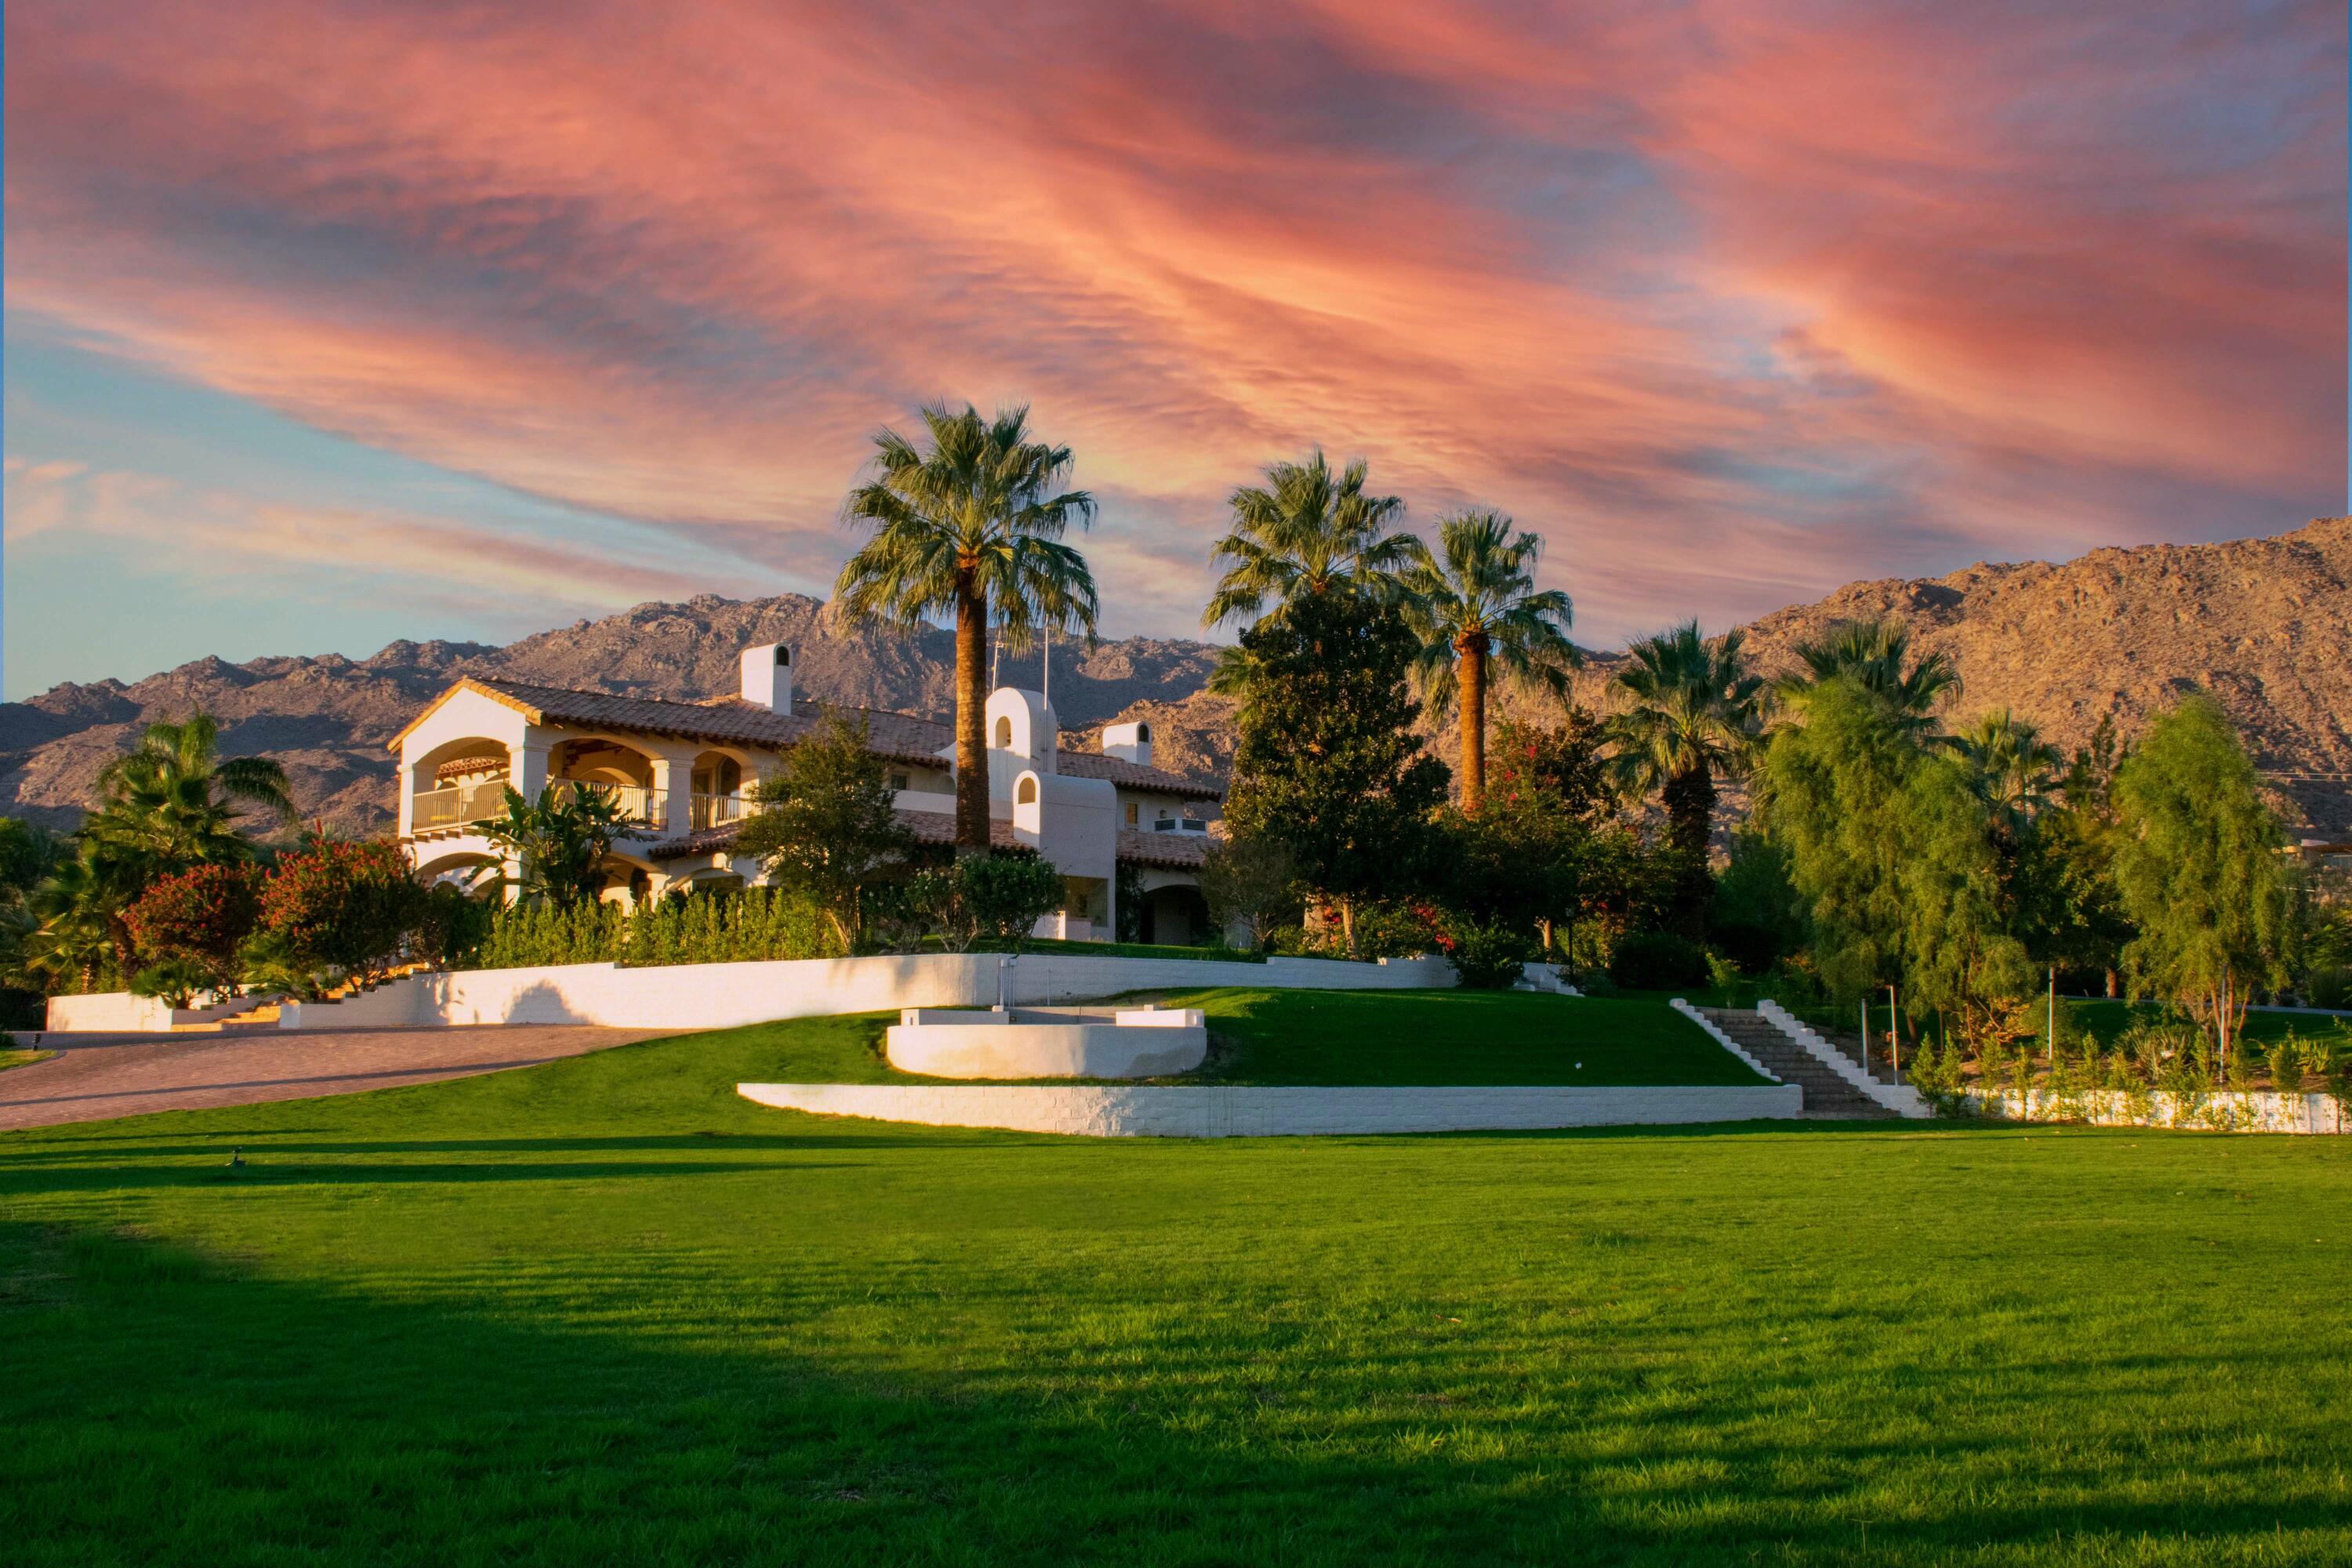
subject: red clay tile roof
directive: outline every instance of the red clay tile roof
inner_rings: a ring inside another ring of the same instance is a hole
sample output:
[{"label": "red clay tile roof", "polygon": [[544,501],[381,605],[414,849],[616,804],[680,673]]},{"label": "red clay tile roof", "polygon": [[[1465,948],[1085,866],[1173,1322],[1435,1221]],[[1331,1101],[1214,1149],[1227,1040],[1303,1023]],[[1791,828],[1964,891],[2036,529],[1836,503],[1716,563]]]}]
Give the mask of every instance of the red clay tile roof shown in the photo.
[{"label": "red clay tile roof", "polygon": [[1197,869],[1202,866],[1212,836],[1206,833],[1152,832],[1123,827],[1118,830],[1116,853],[1118,862],[1178,869]]},{"label": "red clay tile roof", "polygon": [[[737,700],[700,704],[580,691],[498,678],[467,677],[449,689],[473,689],[521,710],[535,722],[551,722],[780,749],[803,739],[820,723],[824,713],[782,715]],[[890,759],[931,766],[940,766],[954,740],[951,725],[884,711],[846,708],[843,712],[866,720],[872,750]],[[1058,771],[1069,776],[1107,779],[1116,784],[1190,800],[1222,800],[1223,787],[1098,753],[1062,751],[1057,757]],[[406,729],[391,742],[396,752]]]}]

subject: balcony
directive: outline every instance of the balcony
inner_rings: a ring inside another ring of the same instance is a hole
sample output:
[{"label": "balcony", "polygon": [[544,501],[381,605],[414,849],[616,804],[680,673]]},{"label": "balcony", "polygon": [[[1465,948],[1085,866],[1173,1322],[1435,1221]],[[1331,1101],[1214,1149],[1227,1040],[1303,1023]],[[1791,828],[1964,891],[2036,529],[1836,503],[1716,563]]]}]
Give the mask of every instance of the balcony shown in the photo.
[{"label": "balcony", "polygon": [[748,795],[740,795],[694,793],[689,803],[689,831],[698,831],[738,822],[756,809],[755,804]]},{"label": "balcony", "polygon": [[[420,792],[412,798],[411,832],[419,833],[455,828],[502,817],[505,814],[505,793],[510,781],[500,777]],[[622,816],[630,822],[657,827],[662,825],[667,792],[637,786],[558,778],[549,781],[559,803],[578,791],[594,792],[613,801]],[[695,797],[698,804],[705,798],[717,800],[740,797]],[[719,816],[714,822],[732,821],[733,816]]]},{"label": "balcony", "polygon": [[1152,831],[1159,832],[1207,833],[1209,825],[1206,820],[1198,818],[1162,816],[1155,819]]}]

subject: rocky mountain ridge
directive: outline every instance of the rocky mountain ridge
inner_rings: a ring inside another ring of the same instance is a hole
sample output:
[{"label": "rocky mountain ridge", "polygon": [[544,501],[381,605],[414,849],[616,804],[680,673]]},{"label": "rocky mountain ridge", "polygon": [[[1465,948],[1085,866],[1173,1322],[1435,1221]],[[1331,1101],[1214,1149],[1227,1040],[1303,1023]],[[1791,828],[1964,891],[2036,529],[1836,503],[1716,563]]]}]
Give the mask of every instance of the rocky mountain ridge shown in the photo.
[{"label": "rocky mountain ridge", "polygon": [[[1787,667],[1793,645],[1844,617],[1887,613],[1909,621],[1921,646],[1951,653],[1966,683],[1956,719],[2007,705],[2071,746],[2112,711],[2128,734],[2188,689],[2210,689],[2231,712],[2311,834],[2352,836],[2352,519],[2331,519],[2276,537],[2199,545],[2101,549],[2063,563],[1979,564],[1939,577],[1851,583],[1820,600],[1765,616],[1747,628],[1751,649],[1768,671]],[[100,770],[149,722],[202,707],[220,719],[228,751],[274,755],[288,767],[305,813],[351,831],[380,830],[392,817],[392,758],[384,744],[431,698],[460,676],[498,675],[601,691],[699,700],[733,691],[741,647],[778,640],[795,647],[796,687],[808,699],[937,717],[951,710],[952,637],[936,628],[912,634],[842,626],[818,601],[797,595],[741,602],[706,595],[682,604],[651,604],[509,643],[395,642],[363,660],[336,656],[261,658],[238,666],[210,657],[135,682],[68,683],[0,710],[0,809],[62,827],[77,821]],[[1135,637],[1054,649],[1051,693],[1074,745],[1090,745],[1103,722],[1134,717],[1153,721],[1161,765],[1197,774],[1219,772],[1231,753],[1231,705],[1204,689],[1217,650],[1197,640]],[[1578,700],[1599,709],[1622,655],[1593,654],[1578,679]],[[997,679],[1036,686],[1039,655],[1003,658]],[[1439,756],[1454,757],[1451,724],[1433,728]],[[1504,712],[1543,706],[1506,691],[1498,701]]]}]

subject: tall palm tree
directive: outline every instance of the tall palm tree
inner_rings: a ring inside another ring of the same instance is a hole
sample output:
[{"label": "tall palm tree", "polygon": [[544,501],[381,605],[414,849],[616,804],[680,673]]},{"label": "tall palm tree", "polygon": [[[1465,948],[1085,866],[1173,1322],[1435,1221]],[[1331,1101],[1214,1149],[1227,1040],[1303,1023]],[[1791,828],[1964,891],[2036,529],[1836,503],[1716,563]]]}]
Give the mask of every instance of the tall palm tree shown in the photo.
[{"label": "tall palm tree", "polygon": [[1404,512],[1400,497],[1366,495],[1369,464],[1358,458],[1335,476],[1318,447],[1306,463],[1276,462],[1266,468],[1266,486],[1240,486],[1229,497],[1234,526],[1213,549],[1211,559],[1225,567],[1202,617],[1204,627],[1236,619],[1277,616],[1293,599],[1344,586],[1392,594],[1400,570],[1411,564],[1412,540],[1388,531]]},{"label": "tall palm tree", "polygon": [[2066,761],[2056,746],[2042,739],[2032,723],[2015,718],[2009,709],[2001,709],[1983,715],[1974,729],[1956,738],[1953,749],[1975,767],[1979,789],[1990,805],[2016,821],[2031,817],[2063,782]]},{"label": "tall palm tree", "polygon": [[1061,540],[1070,522],[1089,525],[1097,504],[1086,490],[1060,490],[1073,463],[1070,448],[1030,440],[1025,405],[984,419],[969,405],[959,413],[941,404],[921,409],[929,441],[923,447],[887,427],[876,434],[875,479],[853,490],[845,504],[845,517],[871,527],[870,537],[844,566],[835,587],[835,603],[854,620],[883,620],[911,627],[931,615],[953,614],[956,637],[956,749],[957,840],[960,852],[983,853],[989,846],[988,782],[983,729],[992,616],[1006,647],[1018,650],[1048,627],[1095,629],[1097,609],[1097,591],[1082,555]]},{"label": "tall palm tree", "polygon": [[1709,839],[1718,777],[1743,777],[1753,761],[1762,727],[1766,683],[1748,670],[1741,633],[1732,630],[1710,647],[1695,620],[1632,644],[1632,661],[1611,683],[1625,705],[1606,722],[1621,782],[1638,795],[1656,786],[1667,815],[1669,844],[1694,856],[1704,856]]},{"label": "tall palm tree", "polygon": [[1789,704],[1801,709],[1813,690],[1832,679],[1850,679],[1878,700],[1895,730],[1924,744],[1939,744],[1943,739],[1935,729],[1934,710],[1947,696],[1957,696],[1961,685],[1958,668],[1948,656],[1938,651],[1910,659],[1910,629],[1899,623],[1880,617],[1839,622],[1820,638],[1798,645],[1793,651],[1802,668],[1775,683],[1780,695]]},{"label": "tall palm tree", "polygon": [[1487,689],[1490,667],[1565,696],[1569,672],[1581,658],[1566,634],[1573,614],[1570,595],[1559,590],[1537,590],[1532,571],[1542,542],[1533,531],[1516,531],[1510,518],[1491,510],[1470,510],[1439,520],[1437,552],[1406,537],[1410,563],[1400,578],[1406,620],[1423,642],[1415,676],[1433,714],[1442,714],[1458,700],[1461,715],[1461,795],[1463,811],[1475,815],[1483,800]]}]

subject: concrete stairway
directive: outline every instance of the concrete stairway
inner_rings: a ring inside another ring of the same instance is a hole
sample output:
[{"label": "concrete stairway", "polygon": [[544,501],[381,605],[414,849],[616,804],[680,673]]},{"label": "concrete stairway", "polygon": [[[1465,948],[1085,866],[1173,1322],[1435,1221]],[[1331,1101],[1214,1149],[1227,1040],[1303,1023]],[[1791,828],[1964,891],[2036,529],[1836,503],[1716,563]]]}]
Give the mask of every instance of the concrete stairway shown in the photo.
[{"label": "concrete stairway", "polygon": [[1701,1014],[1783,1082],[1798,1085],[1803,1091],[1804,1114],[1810,1118],[1895,1120],[1896,1112],[1874,1101],[1757,1012],[1702,1007]]}]

